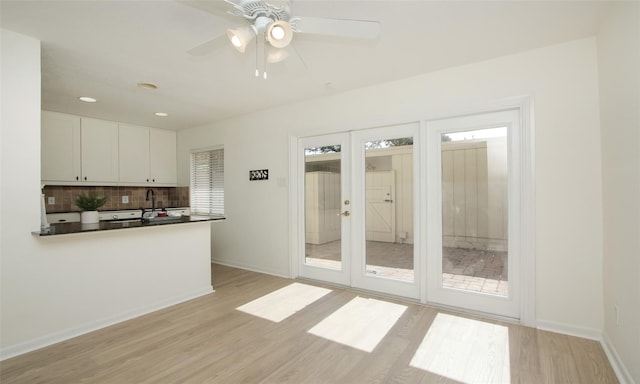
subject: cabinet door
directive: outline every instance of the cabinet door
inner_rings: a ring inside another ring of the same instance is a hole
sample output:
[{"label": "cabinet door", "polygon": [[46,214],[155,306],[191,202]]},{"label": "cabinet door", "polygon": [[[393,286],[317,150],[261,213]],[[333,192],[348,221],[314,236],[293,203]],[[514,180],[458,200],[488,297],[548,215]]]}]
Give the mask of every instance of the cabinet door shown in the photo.
[{"label": "cabinet door", "polygon": [[138,185],[144,185],[150,182],[149,153],[150,144],[149,133],[150,128],[123,124],[119,124],[119,180],[123,183],[134,183]]},{"label": "cabinet door", "polygon": [[82,118],[81,123],[81,141],[82,163],[82,181],[90,183],[118,183],[118,124],[114,122],[86,118]]},{"label": "cabinet door", "polygon": [[76,182],[80,180],[81,172],[80,129],[80,117],[52,112],[42,111],[41,136],[41,180],[46,183],[67,182]]},{"label": "cabinet door", "polygon": [[176,138],[176,132],[168,130],[150,128],[150,175],[153,183],[167,185],[177,185],[177,169]]}]

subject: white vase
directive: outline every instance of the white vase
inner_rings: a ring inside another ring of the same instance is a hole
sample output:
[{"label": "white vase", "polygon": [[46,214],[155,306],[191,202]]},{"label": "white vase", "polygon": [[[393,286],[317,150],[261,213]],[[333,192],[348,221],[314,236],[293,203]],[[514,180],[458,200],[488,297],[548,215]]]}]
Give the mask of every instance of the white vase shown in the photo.
[{"label": "white vase", "polygon": [[80,222],[83,224],[94,224],[99,223],[99,215],[98,211],[82,211],[80,215]]}]

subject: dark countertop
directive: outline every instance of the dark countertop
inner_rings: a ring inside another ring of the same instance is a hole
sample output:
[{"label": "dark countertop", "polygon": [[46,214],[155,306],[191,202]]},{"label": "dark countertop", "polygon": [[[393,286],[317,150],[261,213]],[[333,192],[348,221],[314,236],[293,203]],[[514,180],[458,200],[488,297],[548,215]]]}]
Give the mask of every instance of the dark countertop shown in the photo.
[{"label": "dark countertop", "polygon": [[194,223],[199,222],[225,220],[225,216],[207,216],[200,215],[196,216],[183,216],[179,219],[161,222],[144,222],[140,219],[107,221],[101,221],[95,224],[82,224],[78,222],[68,223],[59,223],[51,224],[49,229],[38,232],[32,232],[33,235],[42,236],[47,236],[68,234],[92,232],[138,228]]}]

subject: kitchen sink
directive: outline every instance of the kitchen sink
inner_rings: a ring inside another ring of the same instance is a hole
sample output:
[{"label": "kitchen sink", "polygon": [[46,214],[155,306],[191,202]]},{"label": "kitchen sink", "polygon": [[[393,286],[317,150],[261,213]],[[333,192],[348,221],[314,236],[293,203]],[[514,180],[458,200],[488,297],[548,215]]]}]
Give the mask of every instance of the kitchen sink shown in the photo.
[{"label": "kitchen sink", "polygon": [[142,222],[145,223],[156,223],[171,222],[180,221],[182,220],[182,216],[166,216],[162,217],[158,216],[153,216],[155,217],[146,217],[142,218]]}]

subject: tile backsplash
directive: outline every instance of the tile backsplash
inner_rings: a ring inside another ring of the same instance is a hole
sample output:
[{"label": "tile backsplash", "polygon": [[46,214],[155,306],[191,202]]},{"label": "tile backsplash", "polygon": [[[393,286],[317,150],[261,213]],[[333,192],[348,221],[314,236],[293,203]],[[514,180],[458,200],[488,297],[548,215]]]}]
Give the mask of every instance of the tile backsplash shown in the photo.
[{"label": "tile backsplash", "polygon": [[[73,204],[73,201],[78,194],[94,192],[100,197],[107,197],[107,203],[98,210],[102,211],[135,209],[144,208],[151,208],[152,200],[146,201],[146,193],[149,187],[110,187],[58,186],[45,186],[44,190],[45,198],[45,204],[47,213],[54,213],[80,211],[78,207]],[[156,208],[185,207],[189,207],[189,187],[155,187],[151,189],[155,192]],[[55,204],[48,204],[49,197],[55,197]],[[128,203],[122,203],[123,196],[128,196]]]}]

